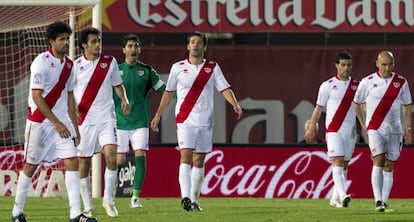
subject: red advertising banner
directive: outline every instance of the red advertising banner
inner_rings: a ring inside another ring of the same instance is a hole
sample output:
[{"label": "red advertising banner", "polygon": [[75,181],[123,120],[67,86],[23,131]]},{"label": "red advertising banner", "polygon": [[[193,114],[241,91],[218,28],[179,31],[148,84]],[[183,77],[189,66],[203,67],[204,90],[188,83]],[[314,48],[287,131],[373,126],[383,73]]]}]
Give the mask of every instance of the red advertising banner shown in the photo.
[{"label": "red advertising banner", "polygon": [[[324,147],[286,147],[282,146],[272,147],[248,147],[215,147],[214,151],[207,156],[205,168],[205,178],[202,189],[202,196],[213,197],[253,197],[276,198],[307,198],[314,199],[330,197],[333,187],[333,183],[331,175],[331,166]],[[172,147],[152,147],[148,156],[148,173],[143,187],[142,196],[151,197],[180,197],[178,179],[179,153]],[[368,147],[357,147],[349,166],[347,181],[347,191],[353,198],[373,198],[370,179],[372,165]],[[394,175],[394,183],[391,198],[414,198],[413,182],[406,175],[413,175],[414,170],[408,167],[414,154],[414,149],[405,148],[396,164]]]},{"label": "red advertising banner", "polygon": [[[331,166],[324,147],[286,146],[231,146],[227,147],[216,146],[206,159],[205,172],[205,178],[202,188],[202,196],[213,197],[252,197],[275,198],[300,198],[317,199],[330,197],[333,186],[331,174]],[[180,193],[178,181],[179,152],[172,146],[152,146],[147,157],[147,173],[141,197],[179,197]],[[368,147],[357,147],[349,166],[347,181],[347,191],[353,198],[372,198],[370,179],[372,164]],[[61,164],[43,165],[34,176],[33,185],[30,189],[29,196],[47,196],[66,195],[63,173],[63,168]],[[22,147],[1,147],[0,152],[0,195],[15,195],[18,172],[22,167],[23,159]],[[394,183],[390,198],[414,198],[413,182],[408,175],[413,175],[414,171],[410,166],[414,151],[413,147],[403,148],[402,155],[396,164],[394,175]],[[131,152],[127,162],[120,172],[120,181],[117,196],[130,196],[135,169]]]},{"label": "red advertising banner", "polygon": [[137,32],[190,32],[196,30],[207,32],[323,32],[327,31],[336,32],[411,32],[414,24],[413,1],[399,1],[389,0],[383,1],[361,0],[356,1],[346,0],[339,0],[335,1],[325,0],[269,0],[255,1],[247,0],[229,1],[225,0],[219,1],[186,1],[170,0],[166,1],[132,0],[127,1],[119,0],[103,1],[103,30],[111,32],[129,32],[133,30]]}]

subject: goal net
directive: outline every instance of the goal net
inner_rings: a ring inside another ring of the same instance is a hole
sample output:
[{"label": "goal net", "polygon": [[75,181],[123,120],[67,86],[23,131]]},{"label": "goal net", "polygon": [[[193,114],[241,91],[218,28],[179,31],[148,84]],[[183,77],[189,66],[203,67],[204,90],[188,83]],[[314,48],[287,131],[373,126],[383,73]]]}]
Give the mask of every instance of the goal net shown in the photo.
[{"label": "goal net", "polygon": [[[73,60],[80,52],[75,47],[79,31],[85,27],[93,25],[92,19],[101,18],[97,15],[96,5],[101,4],[100,0],[78,0],[64,1],[44,0],[1,0],[0,5],[0,195],[15,195],[16,183],[19,169],[22,169],[24,153],[23,149],[25,125],[27,113],[27,100],[29,85],[31,63],[37,55],[51,48],[45,36],[46,25],[59,20],[70,24],[74,32],[70,40],[70,56]],[[39,167],[33,178],[33,186],[30,190],[29,195],[34,196],[54,196],[66,193],[63,177],[63,165],[59,163],[45,164]],[[58,5],[63,3],[73,5]]]}]

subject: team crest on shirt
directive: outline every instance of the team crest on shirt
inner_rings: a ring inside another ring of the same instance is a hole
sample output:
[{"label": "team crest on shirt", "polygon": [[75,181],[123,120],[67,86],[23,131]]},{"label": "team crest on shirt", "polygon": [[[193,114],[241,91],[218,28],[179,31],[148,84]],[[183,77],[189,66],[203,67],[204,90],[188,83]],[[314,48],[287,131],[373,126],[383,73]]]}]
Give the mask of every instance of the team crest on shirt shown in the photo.
[{"label": "team crest on shirt", "polygon": [[142,70],[138,70],[137,72],[138,76],[143,76],[144,75],[144,71]]},{"label": "team crest on shirt", "polygon": [[210,68],[204,68],[205,72],[207,73],[211,73],[212,69]]},{"label": "team crest on shirt", "polygon": [[53,69],[55,66],[55,65],[52,61],[51,66]]},{"label": "team crest on shirt", "polygon": [[104,69],[109,65],[106,63],[100,63],[100,67]]},{"label": "team crest on shirt", "polygon": [[67,64],[67,68],[70,69],[72,68],[72,64],[68,63]]},{"label": "team crest on shirt", "polygon": [[357,86],[356,85],[352,85],[351,88],[353,91],[357,90]]},{"label": "team crest on shirt", "polygon": [[395,88],[399,88],[400,87],[400,83],[398,82],[394,82],[393,85]]}]

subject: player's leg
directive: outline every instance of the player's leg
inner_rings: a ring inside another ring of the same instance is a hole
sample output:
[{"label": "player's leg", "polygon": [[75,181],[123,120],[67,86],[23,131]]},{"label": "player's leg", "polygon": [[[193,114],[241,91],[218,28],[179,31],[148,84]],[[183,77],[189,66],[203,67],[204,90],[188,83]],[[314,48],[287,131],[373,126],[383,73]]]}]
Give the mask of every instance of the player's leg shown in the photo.
[{"label": "player's leg", "polygon": [[382,196],[383,178],[383,170],[385,158],[385,140],[383,136],[379,132],[375,130],[368,130],[369,145],[370,149],[373,163],[371,174],[371,183],[374,196],[375,206],[375,211],[382,212],[384,211]]},{"label": "player's leg", "polygon": [[191,210],[191,202],[190,198],[191,184],[191,167],[193,160],[192,161],[193,154],[193,150],[195,146],[195,135],[194,130],[192,127],[181,124],[177,124],[177,138],[179,146],[180,155],[179,176],[179,182],[182,200],[181,201],[181,205],[183,209],[187,211]]},{"label": "player's leg", "polygon": [[107,215],[111,217],[115,217],[118,216],[118,212],[115,206],[115,200],[113,196],[113,189],[114,189],[117,178],[116,150],[117,146],[113,144],[108,144],[103,147],[103,152],[105,157],[105,161],[106,165],[104,175],[104,188],[103,203],[103,207],[105,208]]},{"label": "player's leg", "polygon": [[343,136],[338,133],[330,132],[326,134],[328,154],[331,160],[332,170],[332,178],[334,182],[334,194],[330,201],[330,205],[334,207],[348,207],[348,203],[350,202],[350,196],[346,194],[346,189],[345,185],[344,172],[343,172],[345,156],[346,140]]},{"label": "player's leg", "polygon": [[80,144],[78,145],[79,159],[79,165],[80,189],[81,198],[83,203],[84,209],[83,213],[89,217],[92,217],[94,210],[92,202],[90,177],[89,174],[91,166],[92,158],[94,154],[97,150],[97,131],[96,126],[92,125],[88,126],[89,125],[83,125],[79,126],[79,130],[81,137]]},{"label": "player's leg", "polygon": [[180,148],[180,155],[179,176],[179,182],[182,200],[181,201],[182,208],[187,211],[189,211],[191,207],[190,193],[191,187],[191,166],[193,150],[190,148]]},{"label": "player's leg", "polygon": [[37,167],[37,165],[33,165],[26,163],[25,163],[21,172],[20,172],[17,184],[16,194],[13,208],[12,213],[12,217],[13,221],[25,221],[24,209],[25,201],[26,201],[31,183],[32,177]]},{"label": "player's leg", "polygon": [[204,162],[206,154],[207,153],[194,153],[193,156],[193,166],[191,174],[191,194],[190,198],[192,203],[191,208],[192,210],[197,211],[201,211],[203,210],[199,204],[199,200],[201,191],[202,184],[204,180]]},{"label": "player's leg", "polygon": [[117,188],[120,182],[120,172],[122,168],[122,165],[125,163],[126,159],[126,155],[129,151],[129,141],[128,130],[121,130],[117,129],[116,131],[118,147],[117,148],[117,155],[116,159],[117,165],[117,177],[115,185],[113,190],[113,194],[112,194],[115,199],[116,195]]},{"label": "player's leg", "polygon": [[384,211],[386,212],[390,212],[394,211],[392,209],[388,207],[388,202],[390,193],[392,189],[393,183],[393,171],[395,162],[396,162],[400,155],[400,153],[402,146],[402,136],[400,135],[390,135],[390,140],[388,144],[388,150],[386,154],[385,153],[385,158],[383,174],[382,200],[383,200],[384,207]]},{"label": "player's leg", "polygon": [[12,212],[12,221],[26,221],[25,216],[23,211],[24,207],[28,194],[31,183],[32,177],[38,166],[41,162],[47,153],[47,151],[51,149],[54,136],[53,132],[53,127],[45,127],[43,124],[27,121],[25,131],[25,163],[22,170],[19,175],[17,183],[16,195]]},{"label": "player's leg", "polygon": [[145,177],[146,171],[146,153],[149,149],[148,145],[149,137],[149,128],[138,128],[140,129],[130,130],[130,137],[131,145],[134,151],[135,157],[134,156],[135,168],[135,172],[133,184],[133,193],[131,198],[130,207],[133,208],[137,208],[142,207],[139,197],[141,192]]},{"label": "player's leg", "polygon": [[197,132],[196,136],[197,140],[196,143],[196,147],[193,156],[193,163],[191,187],[191,192],[192,210],[199,211],[203,210],[200,205],[199,202],[201,190],[204,179],[204,163],[206,154],[212,151],[212,145],[213,129],[211,125],[207,127],[198,127],[192,131]]}]

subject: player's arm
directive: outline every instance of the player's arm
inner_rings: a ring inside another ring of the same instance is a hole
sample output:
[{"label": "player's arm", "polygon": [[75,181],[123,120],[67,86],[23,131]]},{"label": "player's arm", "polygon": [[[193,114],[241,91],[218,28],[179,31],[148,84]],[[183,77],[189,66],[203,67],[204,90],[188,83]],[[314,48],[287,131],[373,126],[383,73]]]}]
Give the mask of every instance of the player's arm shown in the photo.
[{"label": "player's arm", "polygon": [[237,119],[240,119],[243,113],[242,109],[239,104],[233,91],[231,88],[229,88],[222,91],[222,94],[228,103],[229,102],[232,106],[234,111],[237,115]]},{"label": "player's arm", "polygon": [[159,131],[158,125],[162,114],[164,112],[171,100],[173,95],[174,95],[174,91],[164,91],[163,95],[162,95],[160,103],[155,114],[154,115],[153,119],[151,121],[151,129],[156,132],[160,132]]},{"label": "player's arm", "polygon": [[411,116],[412,114],[411,112],[412,106],[411,104],[409,105],[404,105],[403,108],[404,126],[405,127],[404,134],[405,143],[407,144],[411,144],[412,142],[412,126],[411,122],[412,118]]},{"label": "player's arm", "polygon": [[70,132],[66,126],[60,121],[52,111],[42,95],[43,90],[37,89],[32,89],[32,98],[37,107],[42,114],[44,116],[54,125],[56,130],[57,130],[61,137],[65,138],[69,138],[71,136]]},{"label": "player's arm", "polygon": [[316,140],[317,135],[314,133],[318,131],[316,130],[317,126],[318,121],[319,122],[323,108],[322,106],[316,105],[316,107],[315,107],[311,117],[308,130],[305,131],[305,133],[304,137],[306,142],[309,143],[314,143]]},{"label": "player's arm", "polygon": [[130,111],[130,107],[128,98],[127,97],[125,89],[123,85],[124,84],[120,84],[120,85],[114,87],[115,91],[115,92],[117,95],[121,100],[121,106],[124,115],[128,115]]},{"label": "player's arm", "polygon": [[68,92],[68,114],[70,119],[71,119],[76,135],[76,144],[79,144],[80,142],[80,135],[79,131],[77,118],[76,111],[76,105],[74,96],[73,91],[69,91],[71,92]]},{"label": "player's arm", "polygon": [[365,104],[361,104],[357,103],[354,102],[354,107],[355,113],[357,117],[357,118],[362,130],[361,129],[361,133],[363,133],[364,138],[368,138],[366,136],[367,131],[366,133],[365,119],[365,115],[364,114],[366,110],[365,109]]}]

